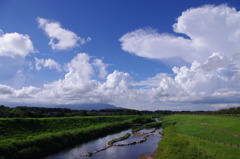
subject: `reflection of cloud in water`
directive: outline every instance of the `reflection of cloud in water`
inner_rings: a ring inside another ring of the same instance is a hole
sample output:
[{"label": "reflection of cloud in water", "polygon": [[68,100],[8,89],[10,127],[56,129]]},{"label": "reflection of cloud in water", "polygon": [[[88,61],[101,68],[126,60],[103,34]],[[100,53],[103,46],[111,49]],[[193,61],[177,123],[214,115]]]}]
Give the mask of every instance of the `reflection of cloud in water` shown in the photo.
[{"label": "reflection of cloud in water", "polygon": [[113,158],[114,158],[113,155],[114,156],[118,153],[116,147],[112,147],[106,150],[106,156],[111,156]]},{"label": "reflection of cloud in water", "polygon": [[[112,140],[113,138],[117,138],[124,135],[129,132],[131,132],[131,129],[124,131],[94,140],[88,142],[74,147],[74,148],[67,150],[61,152],[47,157],[43,159],[131,159],[136,158],[142,155],[143,154],[148,154],[154,152],[158,145],[157,143],[160,141],[161,137],[162,136],[158,133],[162,130],[158,129],[154,134],[154,135],[149,136],[146,142],[134,145],[119,147],[121,146],[114,146],[107,149],[98,153],[97,153],[90,157],[85,156],[88,152],[92,152],[97,150],[107,145],[108,141]],[[132,136],[126,140],[120,142],[130,143],[128,142],[136,141],[140,139],[142,139],[142,137],[134,137]]]}]

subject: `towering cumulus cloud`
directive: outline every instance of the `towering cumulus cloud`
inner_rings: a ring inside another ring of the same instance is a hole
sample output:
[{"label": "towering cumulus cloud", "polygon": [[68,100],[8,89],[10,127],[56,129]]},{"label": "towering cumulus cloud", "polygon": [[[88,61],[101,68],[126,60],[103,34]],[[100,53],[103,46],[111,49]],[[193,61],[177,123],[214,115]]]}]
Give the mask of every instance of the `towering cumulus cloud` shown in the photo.
[{"label": "towering cumulus cloud", "polygon": [[165,100],[163,101],[181,102],[179,101],[198,103],[213,103],[230,102],[235,103],[239,102],[240,90],[240,75],[239,54],[234,55],[239,57],[237,58],[230,59],[218,53],[214,53],[203,63],[193,62],[190,68],[185,66],[181,67],[174,67],[173,70],[175,77],[163,77],[160,82],[159,86],[153,91],[153,99],[160,101]]},{"label": "towering cumulus cloud", "polygon": [[3,102],[14,98],[16,102],[33,103],[66,104],[87,103],[110,102],[117,105],[130,106],[131,108],[146,109],[146,105],[156,107],[151,107],[148,109],[156,109],[163,108],[159,106],[173,104],[173,106],[180,105],[192,105],[187,109],[194,109],[193,104],[214,105],[235,104],[239,103],[240,91],[240,54],[235,54],[231,59],[219,53],[213,53],[206,61],[201,63],[196,61],[193,62],[190,67],[185,66],[179,67],[173,67],[174,76],[165,73],[161,73],[144,81],[136,82],[128,73],[122,72],[116,70],[106,76],[102,82],[94,78],[96,76],[101,76],[102,72],[96,70],[101,70],[102,65],[107,65],[101,62],[101,65],[96,65],[96,61],[101,59],[91,59],[87,53],[78,53],[66,66],[66,73],[64,78],[44,85],[43,88],[38,88],[31,86],[17,90],[5,85],[0,85],[0,96]]},{"label": "towering cumulus cloud", "polygon": [[[240,51],[240,14],[235,8],[231,8],[226,5],[212,6],[214,5],[206,5],[201,7],[189,9],[183,12],[181,16],[177,18],[177,22],[172,26],[176,34],[160,33],[153,29],[149,28],[140,29],[127,33],[120,38],[122,49],[137,56],[153,59],[163,60],[170,57],[174,61],[175,57],[179,57],[183,59],[188,63],[192,63],[190,68],[186,66],[177,67],[173,67],[174,76],[160,73],[153,77],[135,84],[143,86],[148,93],[144,92],[149,95],[149,101],[156,103],[205,103],[209,104],[230,103],[239,103],[240,99],[240,56],[238,52]],[[185,34],[184,38],[181,34]]]},{"label": "towering cumulus cloud", "polygon": [[[202,7],[187,9],[189,10],[184,11],[180,17],[178,17],[177,22],[173,26],[173,30],[177,33],[173,35],[166,33],[159,33],[151,28],[135,30],[124,35],[120,38],[121,45],[123,50],[138,56],[154,59],[161,59],[175,57],[179,57],[183,58],[186,62],[192,62],[196,60],[203,62],[209,56],[214,52],[220,52],[229,58],[231,58],[233,54],[239,51],[240,47],[240,14],[235,8],[231,8],[225,5],[215,6],[207,5]],[[186,37],[181,37],[183,36],[177,34],[180,33],[186,35]]]}]

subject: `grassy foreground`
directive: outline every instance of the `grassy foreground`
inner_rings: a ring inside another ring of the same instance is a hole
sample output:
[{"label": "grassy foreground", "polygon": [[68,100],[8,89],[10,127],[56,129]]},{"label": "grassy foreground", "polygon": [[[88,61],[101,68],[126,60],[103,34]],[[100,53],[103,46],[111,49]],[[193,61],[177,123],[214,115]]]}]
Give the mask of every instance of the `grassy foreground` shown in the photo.
[{"label": "grassy foreground", "polygon": [[140,119],[136,116],[109,116],[107,117],[78,117],[46,118],[10,118],[0,119],[0,159],[23,158],[37,158],[48,154],[60,149],[68,147],[88,140],[97,138],[104,135],[128,128],[135,124],[140,123],[138,124],[144,123],[152,121],[148,118],[141,117]]},{"label": "grassy foreground", "polygon": [[155,155],[155,159],[179,159],[183,158],[192,159],[235,159],[239,158],[240,154],[240,118],[231,116],[214,116],[184,115],[172,115],[164,117],[163,122],[164,131],[163,132],[163,138],[159,144],[159,146]]}]

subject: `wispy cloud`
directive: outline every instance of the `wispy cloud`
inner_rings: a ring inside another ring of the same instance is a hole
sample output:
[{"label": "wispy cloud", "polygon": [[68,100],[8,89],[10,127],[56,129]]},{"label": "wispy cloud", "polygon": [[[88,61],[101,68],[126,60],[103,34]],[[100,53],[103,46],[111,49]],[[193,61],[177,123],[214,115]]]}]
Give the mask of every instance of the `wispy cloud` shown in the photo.
[{"label": "wispy cloud", "polygon": [[45,68],[54,69],[58,71],[59,72],[63,71],[62,70],[61,65],[56,62],[55,60],[51,59],[39,59],[35,57],[35,66],[36,70],[40,70],[44,67]]}]

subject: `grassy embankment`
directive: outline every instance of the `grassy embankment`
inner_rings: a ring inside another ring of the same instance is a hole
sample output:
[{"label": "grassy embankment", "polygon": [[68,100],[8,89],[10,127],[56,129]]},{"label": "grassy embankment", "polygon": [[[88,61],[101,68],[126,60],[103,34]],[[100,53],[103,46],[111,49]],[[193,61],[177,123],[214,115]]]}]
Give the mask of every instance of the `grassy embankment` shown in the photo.
[{"label": "grassy embankment", "polygon": [[159,146],[155,155],[155,159],[179,159],[183,158],[192,159],[235,159],[239,158],[240,154],[240,118],[231,116],[214,116],[182,115],[172,115],[164,117],[163,122],[164,131],[163,132],[163,138],[159,144]]},{"label": "grassy embankment", "polygon": [[155,128],[159,128],[163,125],[161,124],[163,123],[154,121],[152,122],[151,122],[144,124],[140,126],[132,127],[132,133],[138,132],[139,131],[143,129]]},{"label": "grassy embankment", "polygon": [[61,149],[81,143],[88,140],[97,138],[104,135],[128,128],[138,123],[140,124],[152,121],[147,117],[142,117],[136,120],[137,116],[109,116],[107,117],[77,117],[49,118],[10,118],[0,119],[0,159],[23,158],[35,158],[43,156],[53,152],[57,150]]}]

